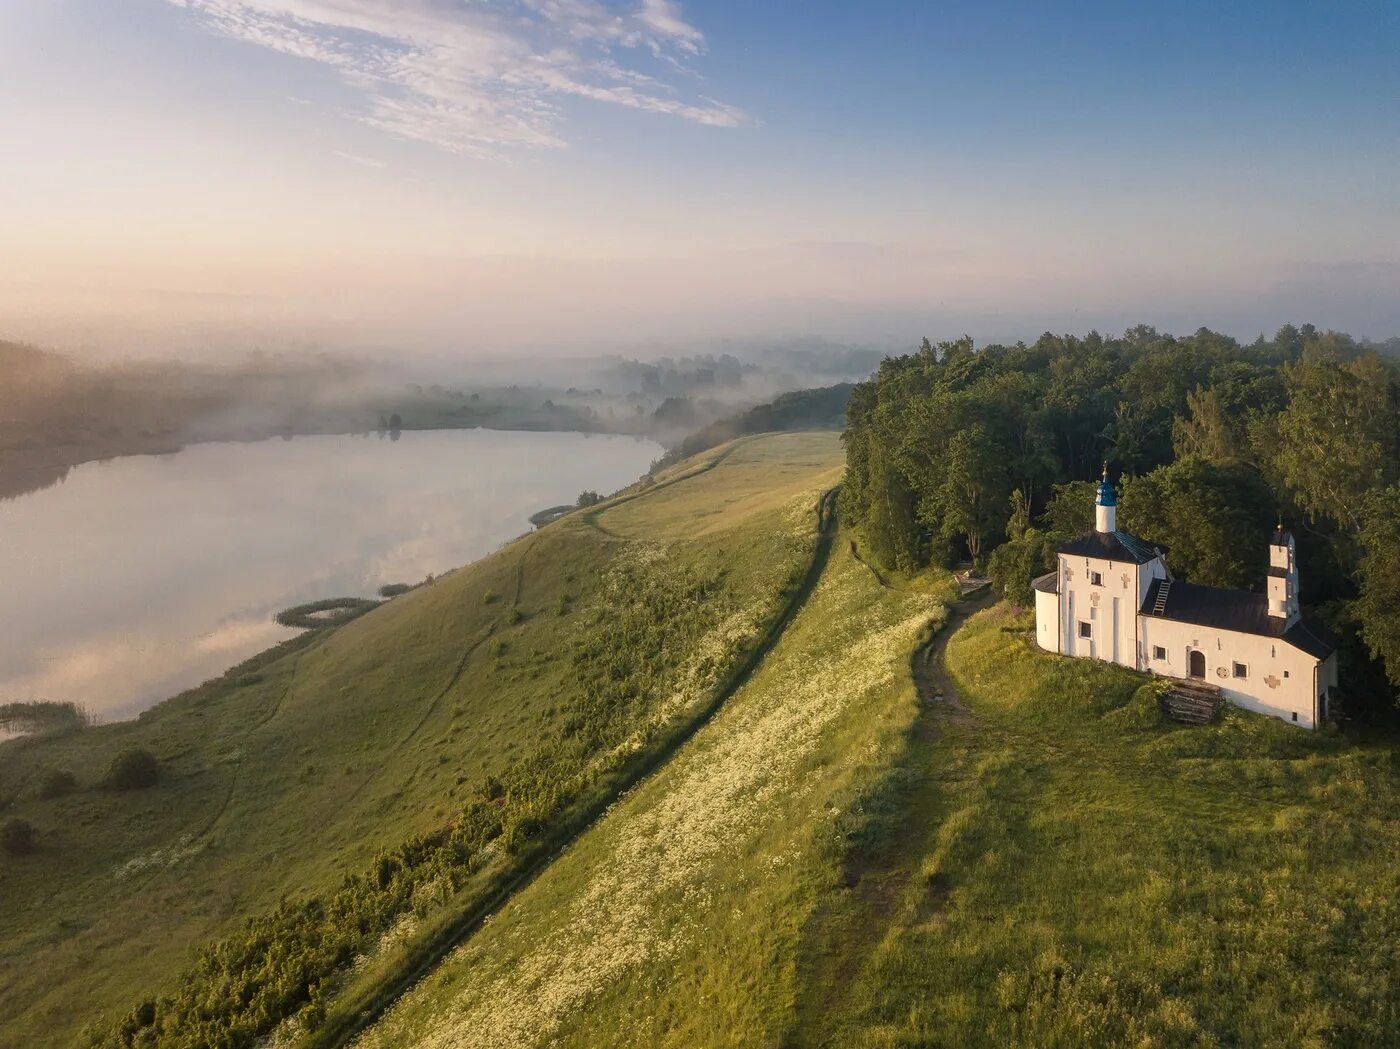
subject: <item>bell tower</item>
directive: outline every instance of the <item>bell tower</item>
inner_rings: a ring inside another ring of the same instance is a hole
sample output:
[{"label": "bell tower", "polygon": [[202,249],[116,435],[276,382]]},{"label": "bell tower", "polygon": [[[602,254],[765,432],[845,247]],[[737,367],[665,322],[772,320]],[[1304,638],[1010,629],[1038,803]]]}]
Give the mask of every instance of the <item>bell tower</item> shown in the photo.
[{"label": "bell tower", "polygon": [[1300,616],[1298,592],[1299,585],[1294,537],[1284,530],[1281,521],[1272,537],[1269,549],[1270,560],[1268,572],[1268,613],[1271,617],[1284,619],[1290,627]]}]

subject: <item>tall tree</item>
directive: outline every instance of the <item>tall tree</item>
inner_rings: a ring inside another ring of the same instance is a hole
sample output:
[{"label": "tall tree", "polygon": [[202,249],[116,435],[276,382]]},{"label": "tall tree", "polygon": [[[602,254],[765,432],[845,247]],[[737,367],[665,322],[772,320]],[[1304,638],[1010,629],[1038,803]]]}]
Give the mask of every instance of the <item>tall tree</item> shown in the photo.
[{"label": "tall tree", "polygon": [[1219,463],[1192,456],[1138,478],[1124,487],[1118,514],[1125,530],[1168,548],[1173,570],[1189,581],[1221,587],[1243,588],[1261,586],[1267,565],[1267,547],[1276,512],[1272,491],[1255,470],[1239,462]]},{"label": "tall tree", "polygon": [[919,503],[919,519],[947,542],[961,541],[974,563],[980,562],[985,542],[1005,521],[1003,507],[1007,506],[1009,487],[1004,458],[1000,456],[981,425],[974,425],[955,434],[949,443],[942,464],[942,475],[938,484]]},{"label": "tall tree", "polygon": [[1289,404],[1277,419],[1277,447],[1271,463],[1301,508],[1315,517],[1332,520],[1354,535],[1361,530],[1363,507],[1369,494],[1397,480],[1400,470],[1400,405],[1395,370],[1373,356],[1345,364],[1326,359],[1291,365],[1287,371]]},{"label": "tall tree", "polygon": [[1362,627],[1362,635],[1373,656],[1383,660],[1389,681],[1400,689],[1400,488],[1390,487],[1371,494],[1364,507],[1360,540],[1365,551],[1359,563],[1360,593],[1356,603],[1356,611]]}]

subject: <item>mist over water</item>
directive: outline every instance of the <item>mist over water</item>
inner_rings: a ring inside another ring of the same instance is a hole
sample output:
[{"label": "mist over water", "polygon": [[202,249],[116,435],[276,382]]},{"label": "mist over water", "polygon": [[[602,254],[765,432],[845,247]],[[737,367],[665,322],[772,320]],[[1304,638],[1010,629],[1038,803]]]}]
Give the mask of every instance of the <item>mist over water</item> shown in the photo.
[{"label": "mist over water", "polygon": [[529,528],[529,513],[572,500],[585,488],[609,493],[635,480],[661,452],[658,444],[637,438],[561,433],[478,431],[406,431],[398,438],[323,436],[194,445],[171,455],[133,456],[76,466],[61,484],[0,504],[0,574],[8,589],[0,608],[0,702],[41,699],[78,702],[103,721],[125,718],[295,633],[274,623],[274,613],[293,604],[331,596],[372,596],[385,583],[413,583],[484,555]]}]

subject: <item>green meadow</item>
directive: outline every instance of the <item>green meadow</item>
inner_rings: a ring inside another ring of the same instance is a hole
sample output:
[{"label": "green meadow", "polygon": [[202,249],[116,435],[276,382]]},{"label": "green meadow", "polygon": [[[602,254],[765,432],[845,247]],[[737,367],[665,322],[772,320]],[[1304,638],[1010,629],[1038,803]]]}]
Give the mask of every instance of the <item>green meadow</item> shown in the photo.
[{"label": "green meadow", "polygon": [[1153,681],[1120,668],[1054,657],[1033,648],[1027,616],[1002,604],[977,614],[932,649],[924,645],[953,595],[944,575],[879,581],[841,542],[818,589],[760,670],[673,762],[620,804],[357,1043],[370,1049],[404,1046],[1065,1046],[1390,1045],[1398,1038],[1400,763],[1392,746],[1303,731],[1231,708],[1208,728],[1184,728],[1160,720]]},{"label": "green meadow", "polygon": [[[1158,682],[1122,668],[1050,655],[1034,647],[1029,614],[983,596],[963,599],[946,571],[874,572],[858,531],[820,540],[817,501],[842,479],[841,445],[831,433],[742,437],[341,624],[309,632],[131,722],[0,744],[0,799],[38,829],[37,852],[0,858],[0,1044],[7,1046],[449,1047],[1382,1046],[1400,1043],[1400,757],[1389,738],[1306,731],[1229,708],[1209,727],[1181,728],[1158,715]],[[142,791],[101,788],[112,759],[136,746],[157,756],[161,779]],[[54,770],[70,770],[77,788],[53,793]]]},{"label": "green meadow", "polygon": [[1189,729],[1160,721],[1154,683],[1121,668],[1049,655],[1033,647],[1030,617],[1002,605],[981,614],[949,640],[946,663],[964,698],[965,711],[935,721],[927,738],[914,737],[897,770],[910,779],[903,829],[872,854],[872,862],[903,884],[838,1001],[820,1043],[869,1046],[961,1045],[1321,1046],[1394,1045],[1400,1037],[1400,757],[1393,743],[1351,741],[1331,731],[1311,733],[1228,707],[1215,725]]},{"label": "green meadow", "polygon": [[[553,824],[625,778],[628,766],[682,730],[777,611],[812,557],[818,494],[839,479],[841,456],[836,434],[747,438],[670,469],[645,490],[562,520],[333,629],[314,630],[128,722],[0,744],[0,802],[38,831],[36,852],[0,858],[0,1045],[20,1047],[83,1044],[251,1044],[256,1026],[195,1028],[193,1002],[251,993],[190,976],[211,944],[239,944],[248,919],[270,920],[282,903],[330,898],[352,880],[383,890],[335,980],[286,976],[284,998],[268,1006],[270,1018],[314,999],[333,1014],[336,995],[390,946],[402,951],[416,921],[430,925],[504,877]],[[447,840],[467,813],[490,813],[479,847],[426,894],[403,873],[407,907],[398,892],[403,843]],[[132,748],[148,749],[160,761],[160,782],[144,790],[112,791],[99,785],[114,757]],[[55,769],[71,771],[78,788],[58,797],[39,797],[45,777]],[[696,515],[698,506],[721,506],[719,514]]]}]

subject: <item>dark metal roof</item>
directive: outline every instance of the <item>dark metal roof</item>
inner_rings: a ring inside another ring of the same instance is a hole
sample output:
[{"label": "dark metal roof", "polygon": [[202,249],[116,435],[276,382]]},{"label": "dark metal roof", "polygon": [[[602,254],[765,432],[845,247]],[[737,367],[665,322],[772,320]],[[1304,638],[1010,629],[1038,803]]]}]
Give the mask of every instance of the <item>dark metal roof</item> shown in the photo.
[{"label": "dark metal roof", "polygon": [[1151,561],[1159,556],[1159,550],[1127,533],[1116,531],[1108,533],[1095,531],[1060,545],[1058,551],[1064,554],[1104,559],[1128,563],[1143,564]]},{"label": "dark metal roof", "polygon": [[1033,580],[1032,587],[1037,591],[1050,594],[1058,594],[1058,571],[1052,571]]},{"label": "dark metal roof", "polygon": [[1301,620],[1285,629],[1287,620],[1268,615],[1267,596],[1246,591],[1230,590],[1181,582],[1171,582],[1164,608],[1160,614],[1154,613],[1158,592],[1164,581],[1156,580],[1150,585],[1140,609],[1140,615],[1279,639],[1319,659],[1324,659],[1336,649],[1336,643],[1324,631]]}]

